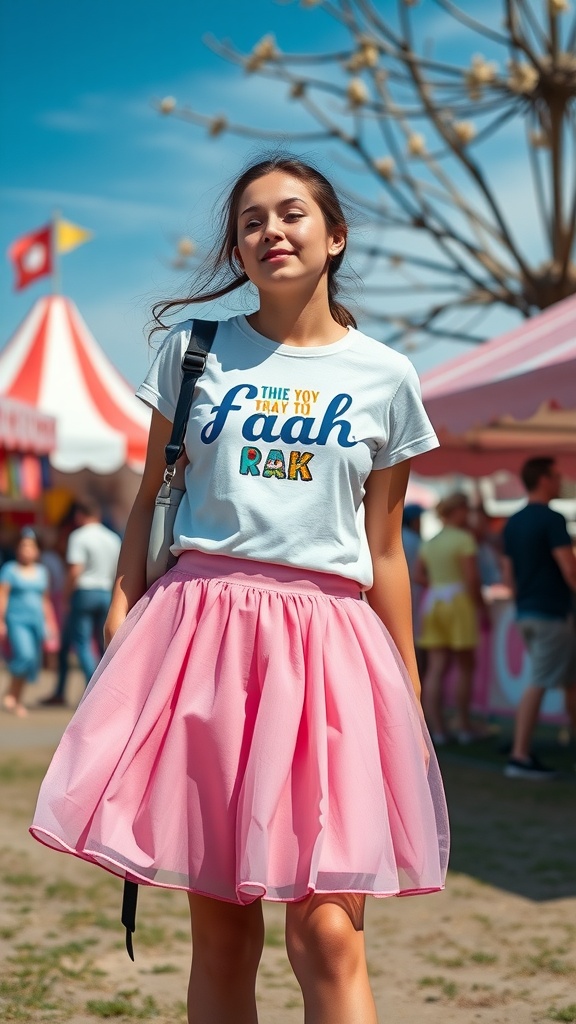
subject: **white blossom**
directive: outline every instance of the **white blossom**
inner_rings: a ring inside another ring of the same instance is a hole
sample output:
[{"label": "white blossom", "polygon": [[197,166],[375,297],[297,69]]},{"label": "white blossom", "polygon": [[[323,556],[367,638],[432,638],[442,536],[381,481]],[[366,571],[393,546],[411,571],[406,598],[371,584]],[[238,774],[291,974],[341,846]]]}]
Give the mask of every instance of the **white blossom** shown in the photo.
[{"label": "white blossom", "polygon": [[194,255],[196,251],[196,245],[189,237],[184,236],[177,242],[177,251],[180,258],[187,259]]},{"label": "white blossom", "polygon": [[369,98],[367,87],[362,80],[358,78],[355,78],[350,80],[347,87],[347,95],[351,106],[355,107],[360,106],[367,102]]},{"label": "white blossom", "polygon": [[475,125],[470,121],[453,122],[452,129],[459,143],[465,145],[470,143],[475,137],[477,133]]},{"label": "white blossom", "polygon": [[516,93],[523,94],[528,94],[533,92],[539,81],[539,72],[533,65],[526,62],[510,60],[508,64],[509,73],[508,84],[511,90]]},{"label": "white blossom", "polygon": [[171,96],[167,96],[162,99],[159,104],[159,109],[161,113],[165,114],[169,114],[175,109],[177,100]]},{"label": "white blossom", "polygon": [[389,156],[385,157],[377,158],[374,161],[374,166],[380,176],[389,181],[393,178],[396,167],[394,159]]},{"label": "white blossom", "polygon": [[408,136],[407,143],[407,151],[410,156],[423,156],[426,151],[426,146],[424,136],[417,133],[412,133]]}]

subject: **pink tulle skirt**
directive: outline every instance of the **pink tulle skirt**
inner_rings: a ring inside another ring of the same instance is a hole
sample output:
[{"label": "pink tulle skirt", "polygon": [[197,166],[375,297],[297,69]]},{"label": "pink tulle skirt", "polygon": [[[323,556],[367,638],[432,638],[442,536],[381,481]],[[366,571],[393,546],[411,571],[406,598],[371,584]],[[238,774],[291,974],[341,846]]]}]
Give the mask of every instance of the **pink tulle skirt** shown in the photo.
[{"label": "pink tulle skirt", "polygon": [[178,888],[244,905],[258,898],[285,901],[297,900],[315,892],[356,892],[383,896],[435,891],[443,888],[448,856],[448,821],[439,769],[413,689],[390,636],[353,581],[326,574],[189,551],[134,607],[109,647],[61,741],[41,787],[31,834],[44,844],[102,866],[120,876],[141,883]]}]

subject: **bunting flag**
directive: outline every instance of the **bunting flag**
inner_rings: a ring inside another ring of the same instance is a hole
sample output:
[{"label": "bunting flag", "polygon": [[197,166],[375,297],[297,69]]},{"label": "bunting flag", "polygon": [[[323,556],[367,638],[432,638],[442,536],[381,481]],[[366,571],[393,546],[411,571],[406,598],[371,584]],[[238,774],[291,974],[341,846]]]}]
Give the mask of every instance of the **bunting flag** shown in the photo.
[{"label": "bunting flag", "polygon": [[21,290],[40,277],[54,273],[54,257],[69,252],[93,238],[92,232],[80,226],[57,217],[53,223],[19,238],[13,242],[8,251],[8,255],[13,264],[15,275],[15,290]]},{"label": "bunting flag", "polygon": [[56,246],[58,254],[63,254],[69,252],[93,238],[93,233],[87,229],[81,227],[66,220],[58,219],[56,223]]},{"label": "bunting flag", "polygon": [[21,290],[38,278],[53,273],[52,238],[52,224],[43,228],[22,236],[12,243],[8,251],[8,255],[13,264],[15,275],[15,290]]}]

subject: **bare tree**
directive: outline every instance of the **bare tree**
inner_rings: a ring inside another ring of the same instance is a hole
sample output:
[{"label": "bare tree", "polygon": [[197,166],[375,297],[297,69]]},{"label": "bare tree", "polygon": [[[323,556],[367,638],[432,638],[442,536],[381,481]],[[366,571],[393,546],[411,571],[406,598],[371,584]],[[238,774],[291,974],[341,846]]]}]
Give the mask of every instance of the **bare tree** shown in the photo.
[{"label": "bare tree", "polygon": [[[209,40],[216,53],[250,73],[287,83],[289,96],[315,121],[314,130],[280,135],[301,143],[337,142],[349,152],[348,166],[371,176],[379,188],[363,187],[351,196],[369,218],[368,242],[355,245],[356,263],[377,306],[366,314],[384,323],[389,344],[411,336],[413,345],[439,337],[475,342],[484,340],[481,327],[487,309],[499,303],[526,317],[576,292],[575,238],[576,234],[576,15],[570,14],[568,0],[501,0],[501,17],[486,23],[449,0],[428,0],[427,9],[435,13],[440,36],[457,21],[463,33],[459,51],[467,54],[461,65],[434,54],[447,49],[424,34],[430,23],[415,0],[396,0],[395,8],[362,0],[301,0],[302,6],[321,8],[341,26],[346,45],[339,52],[283,54],[272,36],[264,36],[248,55],[238,51],[232,44]],[[522,225],[511,223],[494,169],[494,146],[503,133],[522,126],[526,177],[531,179],[531,198],[522,216],[539,220],[540,242],[535,253],[521,241]],[[205,127],[213,138],[225,132],[273,141],[279,133],[259,130],[257,126],[231,123],[225,115],[206,116],[167,97],[157,105],[160,111]],[[389,297],[388,313],[378,306],[383,296]],[[476,52],[480,44],[489,57]]]}]

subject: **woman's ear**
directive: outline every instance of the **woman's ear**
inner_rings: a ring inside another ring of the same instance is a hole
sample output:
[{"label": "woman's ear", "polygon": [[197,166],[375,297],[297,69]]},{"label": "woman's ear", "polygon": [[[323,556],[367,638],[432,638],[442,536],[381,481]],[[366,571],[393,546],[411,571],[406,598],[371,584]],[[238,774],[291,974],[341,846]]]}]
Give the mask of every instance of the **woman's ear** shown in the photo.
[{"label": "woman's ear", "polygon": [[240,253],[238,246],[235,246],[233,252],[234,257],[241,267],[244,268],[244,266]]},{"label": "woman's ear", "polygon": [[342,253],[346,245],[346,232],[337,232],[332,235],[332,239],[329,247],[328,252],[331,257],[334,257]]}]

